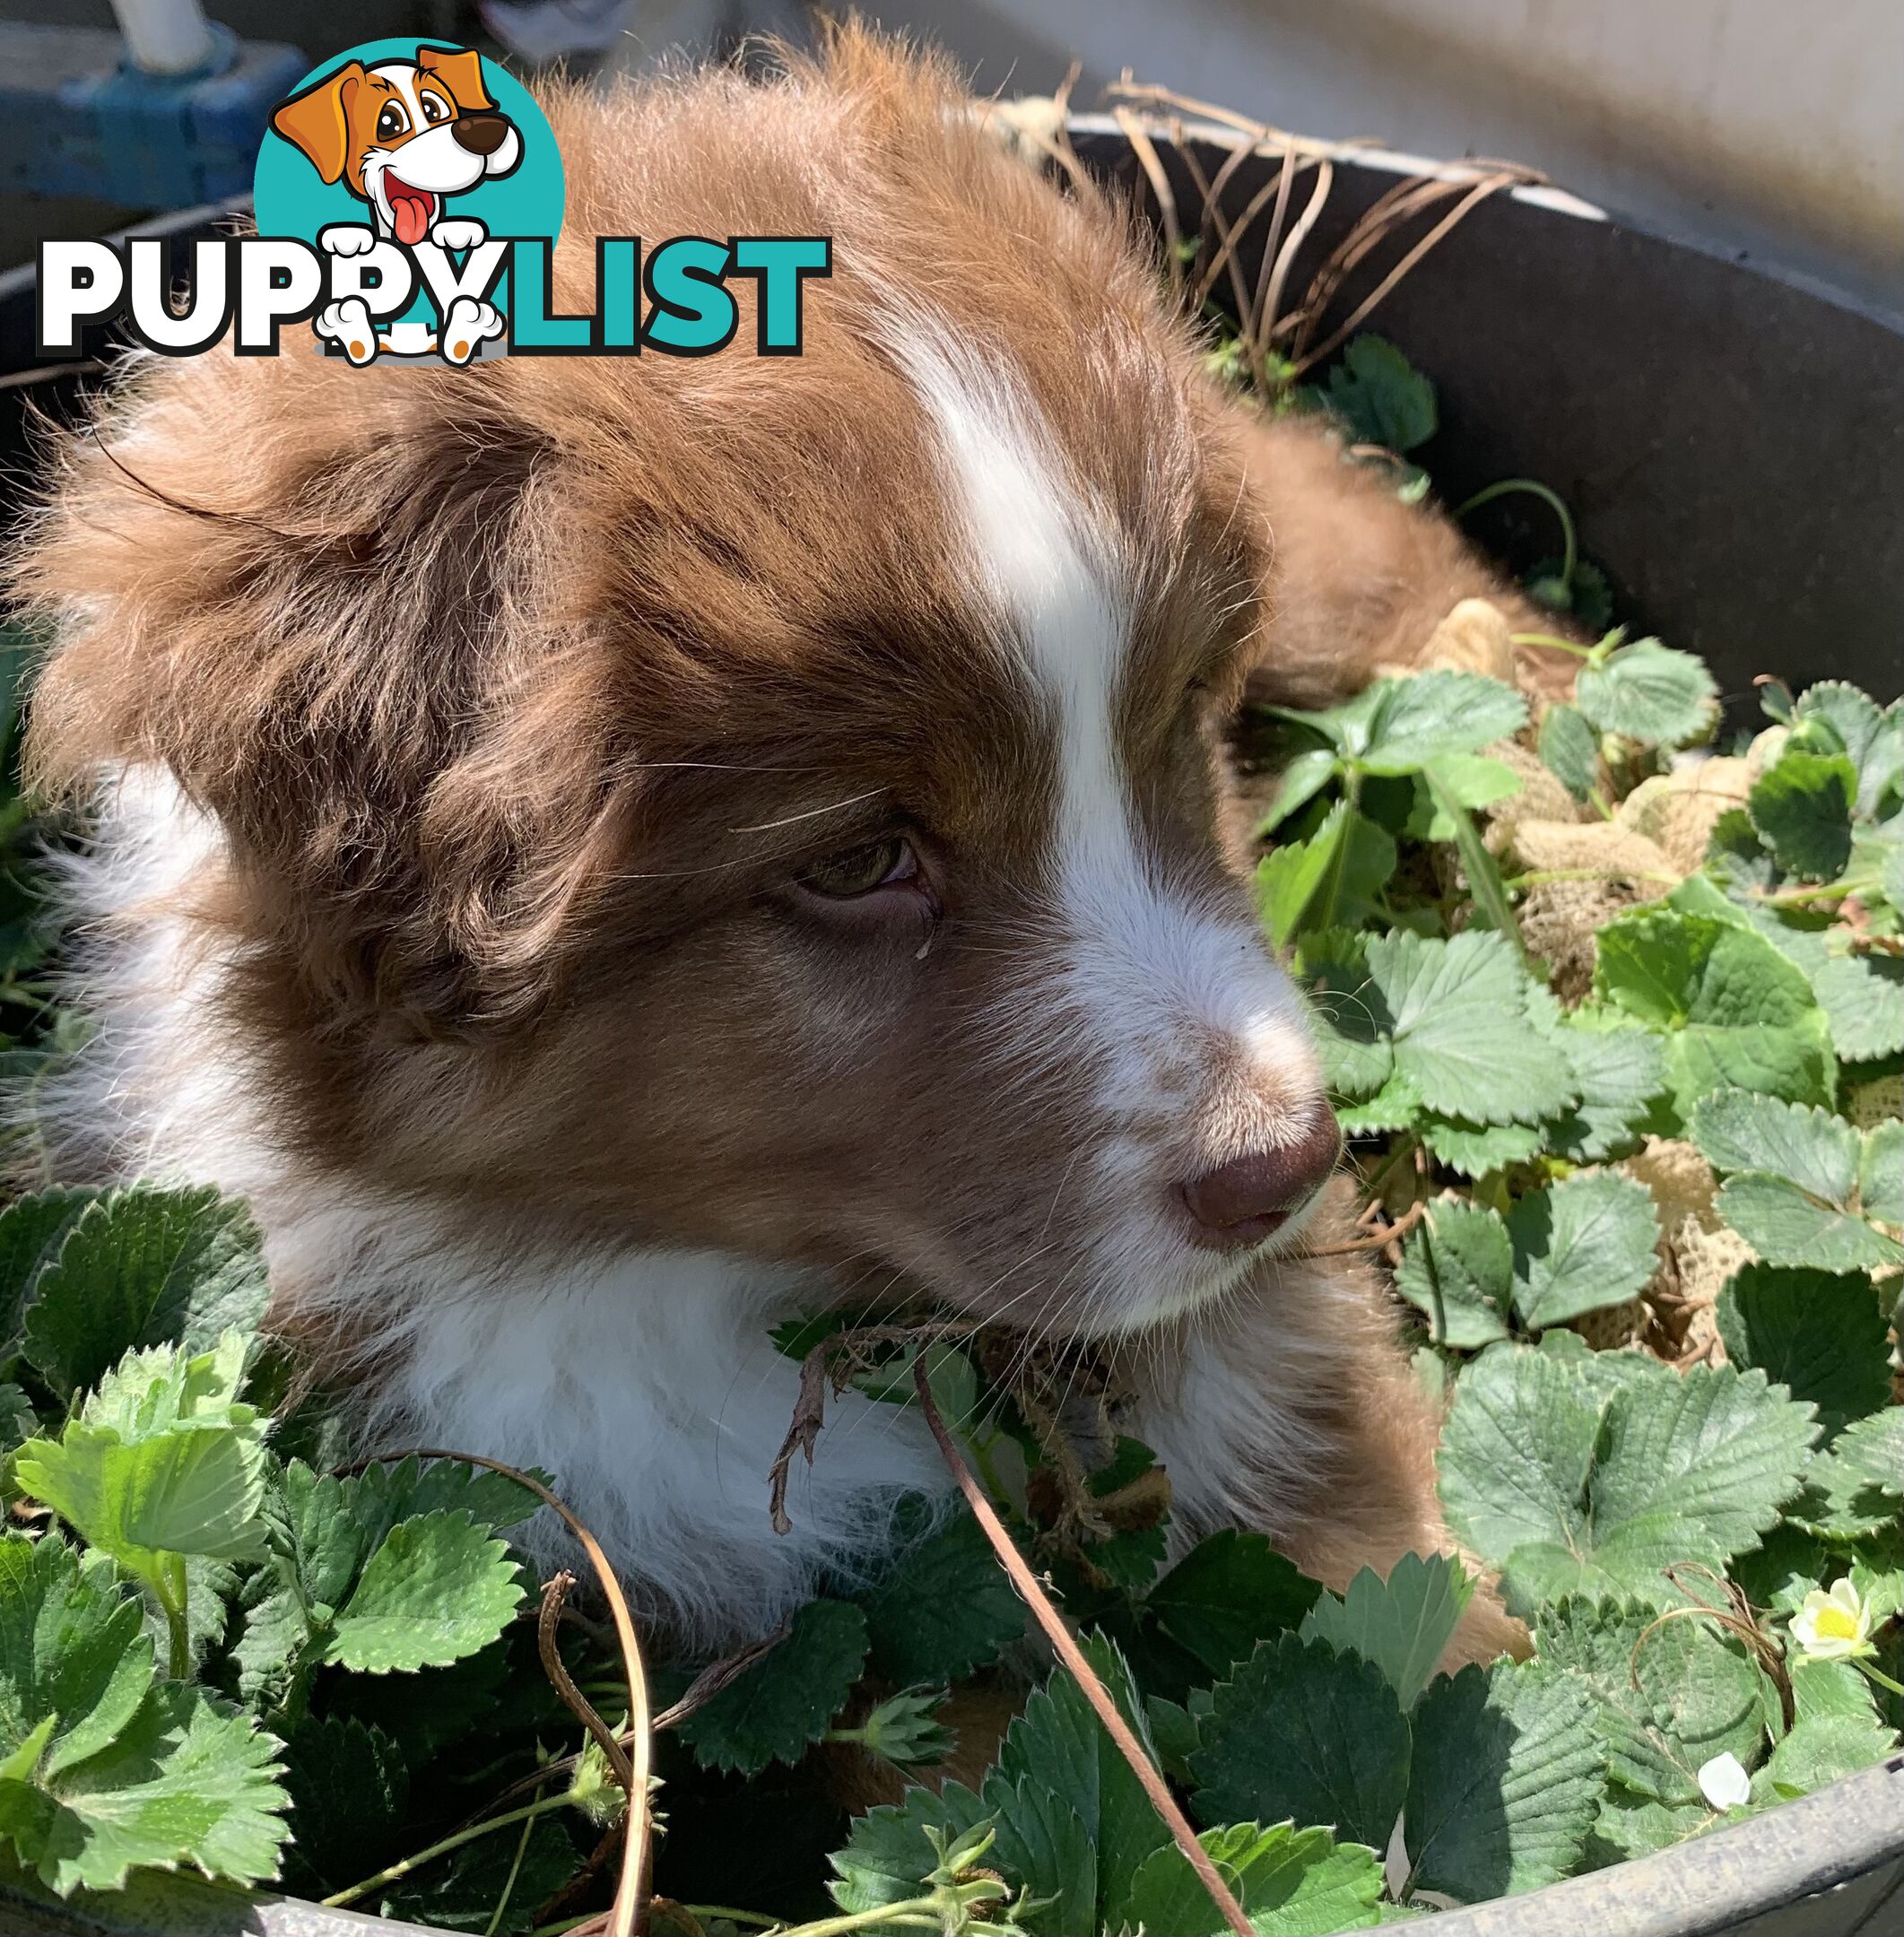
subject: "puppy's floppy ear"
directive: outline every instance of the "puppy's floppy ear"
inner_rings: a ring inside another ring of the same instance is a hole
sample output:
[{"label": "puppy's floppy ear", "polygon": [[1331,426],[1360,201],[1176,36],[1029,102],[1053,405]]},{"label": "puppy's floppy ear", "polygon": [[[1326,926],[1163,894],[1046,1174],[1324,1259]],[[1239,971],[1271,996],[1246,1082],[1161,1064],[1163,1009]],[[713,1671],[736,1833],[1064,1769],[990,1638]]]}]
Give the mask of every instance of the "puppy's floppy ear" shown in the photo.
[{"label": "puppy's floppy ear", "polygon": [[[13,564],[12,590],[55,623],[57,643],[35,692],[30,762],[36,785],[72,794],[128,765],[164,769],[223,831],[237,890],[219,899],[260,997],[303,1030],[400,1040],[494,1038],[526,1023],[556,990],[587,928],[587,911],[620,862],[633,806],[616,754],[604,642],[570,612],[576,560],[560,554],[568,488],[535,430],[465,386],[373,385],[319,366],[288,381],[235,359],[206,357],[152,372],[134,406],[109,413],[96,441],[74,445],[51,507]],[[234,456],[230,430],[247,423],[246,451]]]},{"label": "puppy's floppy ear", "polygon": [[460,110],[466,112],[474,110],[493,111],[496,106],[483,86],[480,55],[473,51],[419,45],[416,62],[422,70],[436,75],[444,83]]},{"label": "puppy's floppy ear", "polygon": [[326,185],[336,183],[342,177],[349,153],[349,111],[358,87],[367,76],[361,63],[352,60],[309,89],[281,102],[272,114],[271,127],[306,155]]}]

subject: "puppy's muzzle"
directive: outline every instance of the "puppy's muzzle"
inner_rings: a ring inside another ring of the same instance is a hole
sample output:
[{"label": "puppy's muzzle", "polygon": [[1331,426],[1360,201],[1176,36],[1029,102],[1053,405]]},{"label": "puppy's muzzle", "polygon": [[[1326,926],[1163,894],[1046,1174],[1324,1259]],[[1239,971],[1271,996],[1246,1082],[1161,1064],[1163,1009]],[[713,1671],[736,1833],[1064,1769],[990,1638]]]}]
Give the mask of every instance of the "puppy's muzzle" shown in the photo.
[{"label": "puppy's muzzle", "polygon": [[451,125],[451,132],[457,144],[471,153],[484,157],[494,152],[506,139],[509,127],[508,119],[500,114],[477,111],[458,115]]},{"label": "puppy's muzzle", "polygon": [[1312,1197],[1332,1171],[1341,1151],[1341,1134],[1334,1116],[1319,1104],[1305,1116],[1289,1142],[1245,1153],[1180,1186],[1178,1191],[1194,1223],[1197,1242],[1217,1248],[1232,1248],[1262,1243]]}]

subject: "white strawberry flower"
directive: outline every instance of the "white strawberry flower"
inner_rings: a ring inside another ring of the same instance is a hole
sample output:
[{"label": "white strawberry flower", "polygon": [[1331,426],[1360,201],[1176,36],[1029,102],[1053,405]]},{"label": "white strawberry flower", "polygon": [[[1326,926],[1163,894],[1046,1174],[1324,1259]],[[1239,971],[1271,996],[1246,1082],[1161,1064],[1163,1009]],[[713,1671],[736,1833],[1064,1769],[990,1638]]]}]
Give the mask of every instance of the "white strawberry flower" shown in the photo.
[{"label": "white strawberry flower", "polygon": [[1702,1764],[1696,1775],[1699,1787],[1709,1807],[1719,1811],[1745,1805],[1751,1800],[1751,1781],[1746,1770],[1731,1752],[1724,1752]]},{"label": "white strawberry flower", "polygon": [[1873,1624],[1871,1611],[1864,1604],[1849,1576],[1837,1579],[1829,1590],[1812,1589],[1789,1623],[1790,1632],[1804,1659],[1816,1661],[1853,1660],[1874,1653],[1869,1637]]}]

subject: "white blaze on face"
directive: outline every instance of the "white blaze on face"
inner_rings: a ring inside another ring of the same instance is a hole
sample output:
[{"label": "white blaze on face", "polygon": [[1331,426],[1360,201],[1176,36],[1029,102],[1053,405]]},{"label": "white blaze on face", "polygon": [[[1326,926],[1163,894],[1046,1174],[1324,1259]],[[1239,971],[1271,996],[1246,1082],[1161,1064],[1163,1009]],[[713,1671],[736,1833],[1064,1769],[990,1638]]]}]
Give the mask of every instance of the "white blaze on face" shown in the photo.
[{"label": "white blaze on face", "polygon": [[[1102,1165],[1133,1186],[1158,1178],[1160,1137],[1186,1176],[1234,1155],[1262,1134],[1253,1076],[1286,1096],[1314,1090],[1318,1073],[1298,1001],[1241,909],[1226,916],[1171,888],[1144,849],[1117,739],[1118,682],[1131,647],[1134,588],[1129,559],[1112,518],[1068,477],[1051,427],[1013,376],[939,331],[913,326],[890,345],[933,420],[975,569],[1036,687],[1049,699],[1057,730],[1060,795],[1055,834],[1062,949],[1058,975],[1074,1023],[1088,1029],[1103,1072],[1094,1100],[1106,1116],[1141,1133],[1108,1143]],[[1026,1003],[1027,1022],[1037,1027],[1042,1004]]]}]

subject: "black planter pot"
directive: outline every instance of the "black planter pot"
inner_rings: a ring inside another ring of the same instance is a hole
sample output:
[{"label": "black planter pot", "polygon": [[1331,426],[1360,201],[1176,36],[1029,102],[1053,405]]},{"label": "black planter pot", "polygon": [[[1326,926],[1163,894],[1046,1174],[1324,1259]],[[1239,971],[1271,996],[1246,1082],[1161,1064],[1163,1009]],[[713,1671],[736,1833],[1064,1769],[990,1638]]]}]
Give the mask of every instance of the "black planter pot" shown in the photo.
[{"label": "black planter pot", "polygon": [[[1538,477],[1572,504],[1585,552],[1610,575],[1622,619],[1706,656],[1732,700],[1747,702],[1754,673],[1852,679],[1884,700],[1904,689],[1904,335],[1897,325],[1604,218],[1566,197],[1524,190],[1487,201],[1401,286],[1373,321],[1437,381],[1443,428],[1419,455],[1449,503],[1509,474]],[[1821,1792],[1667,1852],[1546,1889],[1435,1917],[1436,1937],[1896,1937],[1904,1933],[1904,1753]],[[291,1899],[246,1897],[180,1878],[144,1877],[114,1898],[51,1900],[0,1859],[0,1937],[357,1937],[418,1931]],[[86,379],[0,390],[0,540],[24,478],[26,395],[60,415]],[[1405,165],[1344,152],[1328,209],[1305,247],[1317,261]],[[1558,548],[1536,509],[1503,500],[1476,517],[1476,535],[1523,565]],[[0,375],[32,367],[33,294],[30,270],[0,276]],[[1122,131],[1102,117],[1074,119],[1074,141],[1086,165],[1142,194],[1145,179]],[[1208,179],[1239,137],[1219,128],[1187,129]],[[1224,203],[1237,215],[1274,164],[1251,159],[1231,174]],[[1157,148],[1185,208],[1199,205],[1192,171],[1160,129]],[[201,209],[144,226],[142,233],[201,234],[219,212]]]},{"label": "black planter pot", "polygon": [[[1904,320],[1862,313],[1769,276],[1610,220],[1569,195],[1525,189],[1483,202],[1403,282],[1370,320],[1437,383],[1442,428],[1416,456],[1448,505],[1510,475],[1540,479],[1570,504],[1585,553],[1608,572],[1620,619],[1707,658],[1729,697],[1747,693],[1755,673],[1851,679],[1884,701],[1904,689]],[[1377,197],[1421,165],[1372,151],[1339,151],[1335,188],[1290,280],[1295,289]],[[1468,527],[1481,542],[1522,567],[1560,550],[1552,516],[1525,498],[1499,500],[1477,513]],[[1074,142],[1086,165],[1154,205],[1143,171],[1114,121],[1089,115],[1073,120]],[[1231,174],[1221,202],[1234,222],[1277,164],[1253,157]],[[1242,137],[1195,123],[1183,131],[1208,181]],[[1194,173],[1173,143],[1157,145],[1181,210],[1201,206]],[[1253,287],[1264,223],[1240,252]]]}]

